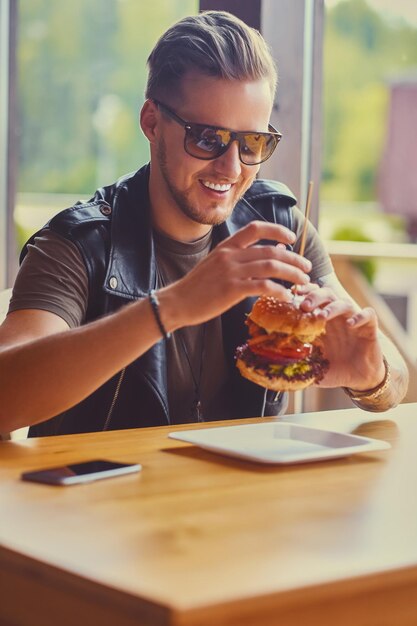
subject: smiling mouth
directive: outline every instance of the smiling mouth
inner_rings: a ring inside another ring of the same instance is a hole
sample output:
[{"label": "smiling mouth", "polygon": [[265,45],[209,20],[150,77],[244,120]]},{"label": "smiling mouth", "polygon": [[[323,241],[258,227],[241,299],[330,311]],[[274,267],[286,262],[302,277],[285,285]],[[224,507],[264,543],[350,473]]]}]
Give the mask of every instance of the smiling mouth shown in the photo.
[{"label": "smiling mouth", "polygon": [[230,183],[226,184],[213,183],[209,181],[207,181],[201,180],[202,185],[207,188],[214,191],[219,192],[226,192],[230,190],[232,186]]}]

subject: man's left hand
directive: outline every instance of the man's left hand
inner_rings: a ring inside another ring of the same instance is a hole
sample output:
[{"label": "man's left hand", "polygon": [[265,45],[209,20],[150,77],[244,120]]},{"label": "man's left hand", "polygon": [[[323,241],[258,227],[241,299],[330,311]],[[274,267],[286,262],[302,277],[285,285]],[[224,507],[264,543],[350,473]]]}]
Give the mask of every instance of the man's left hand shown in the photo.
[{"label": "man's left hand", "polygon": [[326,332],[320,339],[325,358],[329,360],[330,366],[323,380],[319,383],[321,387],[333,388],[338,387],[348,387],[356,391],[372,389],[381,383],[385,375],[382,350],[378,338],[378,323],[375,311],[369,307],[358,310],[353,301],[347,299],[339,298],[330,287],[319,287],[311,285],[296,289],[298,294],[307,294],[300,306],[305,312],[320,309],[319,315],[323,316],[327,319]]}]

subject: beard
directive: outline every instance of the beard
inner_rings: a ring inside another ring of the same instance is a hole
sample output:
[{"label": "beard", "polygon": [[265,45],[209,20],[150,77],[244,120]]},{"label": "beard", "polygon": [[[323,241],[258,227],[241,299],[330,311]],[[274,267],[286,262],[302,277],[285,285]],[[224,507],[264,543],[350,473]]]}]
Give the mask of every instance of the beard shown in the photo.
[{"label": "beard", "polygon": [[157,156],[159,167],[168,190],[172,198],[182,213],[191,220],[199,224],[215,226],[220,224],[227,220],[232,213],[235,206],[250,185],[245,188],[240,196],[229,205],[223,206],[216,202],[212,202],[210,206],[200,209],[193,204],[189,199],[190,191],[182,191],[177,188],[170,175],[167,163],[166,146],[164,139],[161,137],[157,150]]}]

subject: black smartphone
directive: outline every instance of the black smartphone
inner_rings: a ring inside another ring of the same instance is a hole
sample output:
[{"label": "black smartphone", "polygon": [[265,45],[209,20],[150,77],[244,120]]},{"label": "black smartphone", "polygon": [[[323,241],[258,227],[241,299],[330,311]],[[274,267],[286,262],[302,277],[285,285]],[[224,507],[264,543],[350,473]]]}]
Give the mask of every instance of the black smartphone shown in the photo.
[{"label": "black smartphone", "polygon": [[60,467],[38,470],[22,473],[21,480],[44,483],[55,485],[68,485],[84,483],[110,477],[137,472],[143,468],[140,464],[131,464],[116,462],[105,460],[92,460],[87,462],[77,463]]}]

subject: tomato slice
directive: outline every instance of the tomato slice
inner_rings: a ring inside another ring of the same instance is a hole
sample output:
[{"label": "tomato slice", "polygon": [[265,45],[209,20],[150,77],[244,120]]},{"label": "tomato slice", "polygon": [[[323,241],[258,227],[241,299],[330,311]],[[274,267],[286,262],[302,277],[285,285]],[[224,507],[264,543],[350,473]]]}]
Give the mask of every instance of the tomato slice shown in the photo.
[{"label": "tomato slice", "polygon": [[312,346],[309,344],[303,344],[299,347],[282,346],[277,350],[261,345],[251,345],[250,348],[253,352],[273,362],[292,361],[298,361],[306,358],[312,353]]}]

